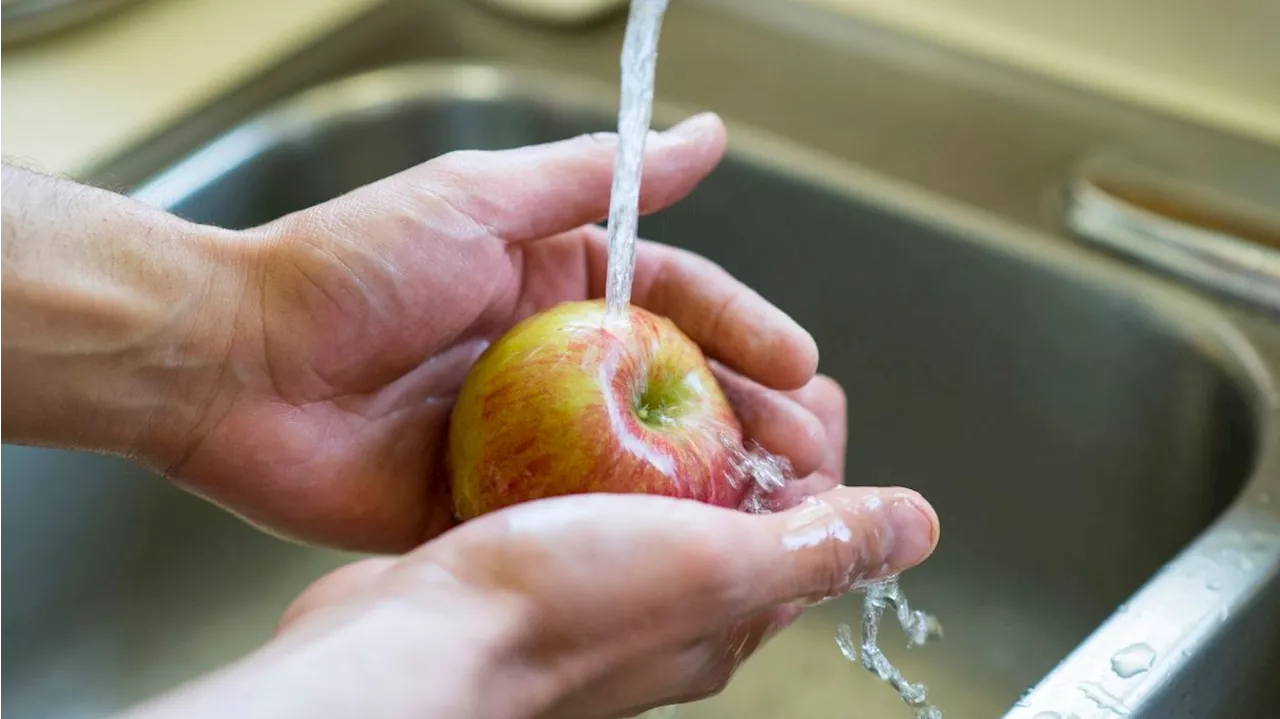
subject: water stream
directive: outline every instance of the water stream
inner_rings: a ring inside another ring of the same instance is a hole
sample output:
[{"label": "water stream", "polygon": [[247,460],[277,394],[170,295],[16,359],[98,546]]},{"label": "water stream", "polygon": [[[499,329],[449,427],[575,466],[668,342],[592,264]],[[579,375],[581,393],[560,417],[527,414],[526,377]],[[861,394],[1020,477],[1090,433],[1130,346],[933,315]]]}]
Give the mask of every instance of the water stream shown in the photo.
[{"label": "water stream", "polygon": [[608,262],[606,292],[606,304],[610,315],[622,318],[630,301],[634,270],[644,147],[651,120],[657,48],[662,19],[668,0],[635,0],[631,3],[621,57],[621,84],[618,120],[618,148],[614,165],[608,221]]},{"label": "water stream", "polygon": [[[644,148],[651,121],[658,39],[668,0],[632,0],[621,53],[621,82],[618,121],[618,148],[614,163],[608,222],[608,254],[606,302],[608,314],[615,318],[624,318],[631,296],[635,259]],[[908,682],[881,652],[877,644],[878,630],[884,609],[892,607],[912,646],[941,635],[941,627],[933,617],[910,609],[895,576],[867,587],[862,619],[862,667],[891,685],[919,719],[942,719],[941,711],[925,702],[926,686]],[[779,472],[785,465],[773,458],[752,453],[745,467],[756,485],[756,511],[762,511],[759,497],[779,487],[785,479]],[[836,630],[837,644],[844,657],[852,661],[857,655],[850,626],[841,624]],[[665,707],[644,713],[646,717],[672,717],[677,713],[674,707]]]}]

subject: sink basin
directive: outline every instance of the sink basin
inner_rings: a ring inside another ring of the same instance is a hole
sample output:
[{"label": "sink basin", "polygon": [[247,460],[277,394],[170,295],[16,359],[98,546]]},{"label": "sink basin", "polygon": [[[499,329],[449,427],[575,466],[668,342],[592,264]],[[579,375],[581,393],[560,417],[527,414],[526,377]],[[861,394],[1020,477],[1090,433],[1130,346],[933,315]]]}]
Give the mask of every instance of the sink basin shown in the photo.
[{"label": "sink basin", "polygon": [[[908,651],[897,629],[881,631],[885,653],[950,717],[1209,717],[1262,718],[1280,701],[1280,519],[1268,498],[1280,495],[1274,379],[1280,334],[1270,322],[1060,241],[1026,205],[1042,197],[1008,181],[990,163],[971,189],[943,192],[957,183],[954,170],[930,174],[898,156],[877,158],[815,130],[813,143],[789,139],[759,123],[730,122],[730,152],[724,163],[685,202],[641,221],[642,236],[692,249],[717,261],[810,328],[822,351],[822,368],[850,393],[848,483],[916,487],[935,504],[945,528],[936,556],[901,579],[912,604],[938,615],[947,633],[941,643]],[[267,639],[286,603],[312,579],[353,556],[279,541],[119,460],[6,445],[8,480],[3,529],[4,629],[6,708],[22,717],[98,715],[121,708],[241,656]],[[225,114],[193,119],[154,139],[153,152],[119,158],[93,178],[196,221],[241,229],[271,220],[451,150],[513,147],[614,128],[617,87],[585,71],[437,57],[386,64],[387,52],[368,50],[381,25],[369,21],[343,33],[367,43],[339,79],[299,81],[301,60],[269,84],[250,85],[221,102]],[[760,651],[721,695],[679,708],[679,717],[909,716],[892,691],[840,655],[833,637],[837,622],[858,623],[859,597],[823,603]],[[662,41],[687,54],[679,39],[716,2],[673,10]],[[1111,669],[1115,653],[1140,643],[1150,649],[1151,665],[1138,673]],[[437,4],[462,29],[506,25],[469,7]],[[655,125],[671,124],[689,110],[659,93]],[[566,51],[617,53],[590,34]],[[287,97],[263,111],[259,99]]]}]

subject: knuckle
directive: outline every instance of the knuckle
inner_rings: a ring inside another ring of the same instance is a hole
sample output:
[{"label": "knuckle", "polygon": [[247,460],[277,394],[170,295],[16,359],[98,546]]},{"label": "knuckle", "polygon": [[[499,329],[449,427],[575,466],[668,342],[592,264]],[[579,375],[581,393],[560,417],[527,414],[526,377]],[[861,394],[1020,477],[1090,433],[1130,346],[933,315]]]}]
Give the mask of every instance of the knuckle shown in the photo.
[{"label": "knuckle", "polygon": [[735,667],[728,663],[722,661],[712,665],[704,672],[699,685],[695,690],[696,700],[707,699],[721,694],[729,685],[734,673]]},{"label": "knuckle", "polygon": [[858,542],[825,542],[819,547],[816,568],[818,586],[824,597],[836,597],[844,594],[852,588],[854,582],[861,578],[863,562]]},{"label": "knuckle", "polygon": [[579,136],[583,141],[590,143],[604,145],[610,145],[615,143],[617,139],[616,133],[607,131],[594,131],[584,133]]},{"label": "knuckle", "polygon": [[440,155],[430,161],[431,168],[444,174],[453,174],[463,169],[475,166],[487,153],[473,149],[455,149]]}]

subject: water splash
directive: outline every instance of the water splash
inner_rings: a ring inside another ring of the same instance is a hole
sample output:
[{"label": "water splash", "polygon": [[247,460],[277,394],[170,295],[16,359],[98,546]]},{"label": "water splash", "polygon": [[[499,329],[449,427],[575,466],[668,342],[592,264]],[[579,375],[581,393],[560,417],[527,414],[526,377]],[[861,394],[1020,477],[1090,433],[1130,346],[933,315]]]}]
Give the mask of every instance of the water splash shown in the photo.
[{"label": "water splash", "polygon": [[608,312],[615,317],[623,317],[630,301],[635,259],[635,247],[638,229],[638,210],[644,147],[651,120],[657,48],[662,18],[667,5],[667,0],[633,0],[626,27],[621,58],[621,90],[618,120],[618,146],[613,172],[608,223],[608,253],[606,303]]},{"label": "water splash", "polygon": [[837,626],[836,633],[836,643],[842,654],[849,662],[858,662],[858,656],[857,643],[851,626],[847,624],[842,623]]},{"label": "water splash", "polygon": [[893,687],[905,703],[914,710],[916,719],[942,719],[942,710],[927,703],[927,687],[907,681],[900,671],[889,662],[877,644],[879,623],[886,608],[893,607],[900,625],[907,635],[910,646],[920,646],[931,640],[942,636],[941,624],[935,618],[923,612],[911,610],[895,575],[867,587],[864,599],[863,621],[862,666]]},{"label": "water splash", "polygon": [[741,444],[727,433],[721,436],[721,443],[730,451],[732,459],[729,482],[737,488],[749,483],[742,506],[743,511],[755,514],[765,514],[773,511],[768,498],[795,476],[790,462],[784,457],[772,454],[753,443]]},{"label": "water splash", "polygon": [[1129,715],[1129,709],[1122,703],[1120,699],[1112,694],[1099,684],[1095,682],[1082,682],[1079,686],[1080,691],[1091,701],[1103,710],[1109,711],[1121,716]]},{"label": "water splash", "polygon": [[1151,668],[1156,657],[1156,651],[1144,643],[1136,643],[1119,650],[1110,658],[1111,671],[1121,678],[1127,679],[1147,671]]},{"label": "water splash", "polygon": [[1034,687],[1029,687],[1022,692],[1014,703],[1013,707],[1021,708],[1030,706],[1029,698],[1034,690]]}]

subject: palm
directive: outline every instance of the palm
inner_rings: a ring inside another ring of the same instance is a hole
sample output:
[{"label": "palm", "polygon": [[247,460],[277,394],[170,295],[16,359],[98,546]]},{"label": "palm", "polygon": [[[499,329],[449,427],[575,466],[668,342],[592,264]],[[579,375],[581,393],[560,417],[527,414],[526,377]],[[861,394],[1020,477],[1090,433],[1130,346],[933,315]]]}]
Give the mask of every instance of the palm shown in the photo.
[{"label": "palm", "polygon": [[[590,224],[601,212],[573,197],[558,197],[553,176],[542,194],[519,182],[521,159],[554,176],[538,153],[560,144],[507,152],[517,159],[471,181],[488,192],[441,198],[448,189],[421,187],[436,174],[455,180],[460,172],[448,163],[485,162],[499,154],[448,156],[262,228],[264,267],[249,325],[229,398],[175,472],[189,487],[233,508],[249,520],[300,539],[358,549],[403,550],[421,543],[453,524],[441,459],[453,397],[483,347],[524,317],[563,301],[602,296],[606,261],[603,230]],[[669,316],[726,364],[770,386],[793,390],[812,376],[812,350],[796,327],[710,262],[668,247],[641,244],[633,301]],[[796,457],[802,472],[816,467],[822,427],[810,413],[724,367],[718,368],[730,395],[742,408],[747,429],[769,447]],[[646,173],[645,203],[650,209],[682,197],[714,165],[724,145],[711,141],[693,161],[684,156]],[[581,186],[583,173],[607,171],[608,162],[584,169],[581,153],[601,150],[588,142],[563,170],[562,187]],[[486,198],[510,198],[510,206],[496,211]]]}]

